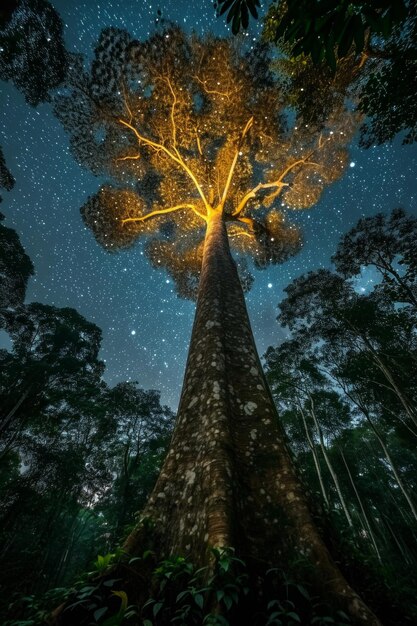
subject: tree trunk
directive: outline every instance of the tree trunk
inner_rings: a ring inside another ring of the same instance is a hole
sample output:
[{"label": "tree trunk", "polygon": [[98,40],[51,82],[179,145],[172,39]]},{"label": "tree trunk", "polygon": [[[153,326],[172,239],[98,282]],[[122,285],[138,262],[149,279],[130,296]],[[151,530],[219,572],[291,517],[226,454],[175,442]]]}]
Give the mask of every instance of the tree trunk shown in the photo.
[{"label": "tree trunk", "polygon": [[325,488],[319,460],[316,448],[313,440],[310,434],[307,423],[305,415],[301,405],[298,406],[298,411],[302,418],[304,428],[308,444],[313,457],[314,463],[320,486],[323,498],[328,508],[329,506],[329,502]]},{"label": "tree trunk", "polygon": [[371,418],[368,411],[362,408],[362,412],[363,412],[382,449],[390,467],[394,475],[395,479],[409,506],[415,521],[417,521],[417,510],[412,499],[401,478],[397,469],[396,465],[393,460],[389,452],[387,447],[382,438],[377,428]]},{"label": "tree trunk", "polygon": [[372,530],[367,516],[364,508],[363,503],[356,486],[354,481],[350,470],[342,449],[339,449],[340,454],[344,464],[347,471],[348,476],[353,489],[361,511],[365,527],[375,551],[375,552],[380,563],[382,564],[382,559]]},{"label": "tree trunk", "polygon": [[337,474],[334,469],[329,457],[327,451],[324,441],[322,429],[317,419],[314,406],[314,402],[311,394],[309,394],[310,406],[310,412],[314,422],[319,439],[322,453],[336,489],[337,494],[349,526],[353,529],[353,525],[351,517],[341,489]]},{"label": "tree trunk", "polygon": [[[214,210],[208,220],[196,314],[175,430],[167,457],[143,515],[153,520],[155,541],[161,556],[172,554],[187,555],[196,566],[206,565],[210,560],[210,547],[232,546],[248,564],[261,561],[266,565],[286,567],[285,555],[302,556],[310,561],[315,571],[314,580],[323,598],[348,612],[356,623],[376,626],[380,622],[347,583],[328,552],[311,518],[303,489],[295,473],[256,349],[235,264],[230,254],[225,223],[220,210]],[[142,532],[139,527],[126,539],[125,548],[129,553],[140,553]]]}]

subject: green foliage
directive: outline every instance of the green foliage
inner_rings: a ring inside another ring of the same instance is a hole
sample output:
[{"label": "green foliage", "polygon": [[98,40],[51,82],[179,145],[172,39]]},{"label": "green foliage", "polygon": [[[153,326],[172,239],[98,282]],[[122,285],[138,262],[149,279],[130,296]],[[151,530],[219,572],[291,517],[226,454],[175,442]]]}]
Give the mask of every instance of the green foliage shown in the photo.
[{"label": "green foliage", "polygon": [[402,0],[387,0],[356,2],[349,0],[327,1],[312,0],[286,0],[286,3],[273,3],[268,18],[270,31],[274,26],[274,32],[269,32],[275,41],[282,40],[291,46],[291,55],[296,56],[301,54],[310,55],[314,63],[318,64],[325,59],[332,69],[336,70],[337,58],[346,57],[354,44],[356,55],[360,54],[364,49],[366,40],[370,33],[387,38],[398,23],[406,18],[406,3]]},{"label": "green foliage", "polygon": [[114,561],[115,553],[109,553],[103,556],[99,554],[93,564],[94,566],[94,571],[98,574],[102,574],[109,568],[110,564]]},{"label": "green foliage", "polygon": [[259,573],[256,580],[250,580],[245,562],[236,557],[233,548],[213,549],[214,563],[212,567],[195,570],[191,563],[182,557],[177,556],[161,562],[155,570],[155,596],[148,600],[143,607],[143,624],[147,626],[164,626],[170,624],[179,624],[183,626],[203,625],[220,626],[229,626],[251,619],[252,626],[294,626],[300,624],[307,626],[333,624],[340,626],[349,626],[350,620],[345,614],[319,602],[310,592],[308,583],[304,585],[292,579],[281,568],[275,568]]},{"label": "green foliage", "polygon": [[144,604],[143,611],[144,618],[154,625],[179,624],[184,626],[195,624],[227,625],[229,622],[224,615],[232,613],[239,603],[239,599],[247,595],[249,591],[246,567],[243,561],[236,557],[233,548],[212,548],[213,566],[196,569],[186,558],[179,556],[175,556],[161,562],[154,572],[156,594]]},{"label": "green foliage", "polygon": [[10,612],[14,612],[18,611],[23,617],[19,619],[6,620],[3,626],[39,626],[45,623],[50,613],[51,608],[60,604],[68,598],[72,589],[65,587],[50,589],[41,596],[29,595],[20,595],[10,603],[9,608]]},{"label": "green foliage", "polygon": [[11,80],[24,95],[28,103],[34,106],[48,99],[50,90],[56,87],[63,80],[67,67],[67,54],[65,50],[63,38],[63,21],[50,3],[46,0],[19,0],[10,12],[5,11],[4,19],[0,20],[0,39],[2,50],[0,58],[0,80]]},{"label": "green foliage", "polygon": [[[409,587],[416,583],[417,551],[415,540],[417,459],[415,451],[417,395],[414,382],[416,375],[417,284],[415,240],[416,220],[401,210],[394,210],[390,216],[379,215],[361,220],[350,232],[343,236],[333,259],[337,271],[319,270],[297,278],[286,290],[287,296],[281,304],[280,320],[291,329],[292,337],[276,348],[269,348],[265,356],[267,374],[289,441],[305,480],[311,491],[323,499],[327,517],[326,528],[351,579],[361,581],[371,602],[385,617],[387,623],[399,623],[403,606],[415,617],[417,608]],[[372,269],[372,288],[362,289],[360,279],[362,272]],[[350,526],[342,511],[340,495],[345,499],[351,520]],[[391,590],[389,602],[382,601],[380,584]],[[333,475],[337,477],[339,493]]]},{"label": "green foliage", "polygon": [[5,255],[0,254],[0,272],[3,278],[1,297],[0,319],[12,342],[11,351],[0,350],[1,379],[0,385],[0,541],[3,547],[0,563],[0,583],[3,592],[0,601],[0,622],[7,618],[25,619],[28,611],[33,615],[44,609],[42,594],[47,589],[68,584],[95,559],[93,574],[102,575],[120,556],[115,548],[124,535],[126,526],[135,523],[136,510],[144,504],[157,476],[171,432],[173,416],[169,408],[161,406],[158,392],[141,390],[136,383],[120,383],[111,390],[101,379],[105,367],[98,357],[102,332],[73,309],[61,309],[37,303],[23,305],[27,279],[34,270],[14,231],[0,227]]},{"label": "green foliage", "polygon": [[217,10],[217,15],[220,16],[227,12],[227,23],[232,23],[232,31],[235,35],[239,32],[241,28],[247,29],[249,25],[249,12],[254,19],[258,19],[258,12],[257,10],[260,6],[260,0],[218,0],[214,4],[214,6]]},{"label": "green foliage", "polygon": [[[0,189],[5,189],[9,192],[13,187],[15,182],[14,178],[8,168],[6,164],[2,148],[0,147]],[[2,200],[1,195],[0,197],[0,203]]]},{"label": "green foliage", "polygon": [[[29,277],[34,273],[33,264],[25,252],[23,247],[16,232],[12,229],[6,227],[1,223],[5,217],[0,213],[0,276],[1,280],[0,285],[0,329],[4,326],[3,316],[1,311],[4,308],[17,306],[23,303],[24,298]],[[11,180],[4,179],[2,184],[4,161],[3,155],[0,148],[0,187],[11,188],[12,184]]]},{"label": "green foliage", "polygon": [[415,142],[417,135],[417,83],[417,15],[414,2],[390,0],[359,2],[344,0],[334,2],[289,0],[288,2],[273,2],[266,16],[262,39],[276,44],[280,51],[277,66],[287,79],[287,101],[297,112],[301,123],[320,126],[331,110],[336,111],[345,100],[355,105],[359,113],[366,116],[361,128],[360,145],[366,148],[392,140],[399,132],[405,144]]}]

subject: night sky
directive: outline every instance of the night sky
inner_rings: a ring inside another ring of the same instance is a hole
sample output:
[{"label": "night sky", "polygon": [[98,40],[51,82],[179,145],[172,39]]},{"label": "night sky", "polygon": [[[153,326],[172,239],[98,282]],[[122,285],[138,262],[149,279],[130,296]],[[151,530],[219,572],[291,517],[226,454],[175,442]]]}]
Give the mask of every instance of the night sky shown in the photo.
[{"label": "night sky", "polygon": [[[107,254],[95,241],[92,234],[83,224],[79,211],[88,196],[96,192],[102,181],[79,167],[69,152],[67,137],[46,103],[33,109],[26,104],[22,95],[10,84],[1,83],[0,139],[8,166],[17,181],[14,190],[4,193],[1,210],[7,217],[5,225],[16,229],[27,252],[35,265],[36,275],[29,283],[27,299],[61,307],[73,307],[103,330],[101,358],[106,361],[105,379],[111,385],[124,380],[137,380],[142,387],[160,389],[163,402],[177,408],[195,308],[192,302],[179,299],[167,275],[151,268],[143,255],[140,241],[133,249],[116,254]],[[257,345],[261,356],[269,345],[277,345],[286,335],[276,321],[278,303],[287,284],[304,272],[328,265],[340,235],[354,225],[361,216],[390,211],[399,206],[417,215],[417,191],[416,184],[417,146],[403,146],[399,139],[394,144],[362,150],[354,143],[350,149],[349,165],[341,179],[325,191],[317,205],[309,210],[293,212],[290,218],[303,228],[305,244],[301,253],[283,265],[256,272],[254,286],[246,299]],[[216,20],[211,0],[164,0],[163,6],[145,0],[101,1],[53,0],[52,4],[64,19],[67,49],[89,55],[101,29],[110,26],[126,28],[138,39],[145,39],[154,29],[158,8],[163,9],[163,16],[201,34],[210,30],[222,35],[229,34],[222,18]],[[358,289],[365,289],[373,275],[365,274],[358,284]],[[257,34],[255,30],[247,35],[250,39]]]}]

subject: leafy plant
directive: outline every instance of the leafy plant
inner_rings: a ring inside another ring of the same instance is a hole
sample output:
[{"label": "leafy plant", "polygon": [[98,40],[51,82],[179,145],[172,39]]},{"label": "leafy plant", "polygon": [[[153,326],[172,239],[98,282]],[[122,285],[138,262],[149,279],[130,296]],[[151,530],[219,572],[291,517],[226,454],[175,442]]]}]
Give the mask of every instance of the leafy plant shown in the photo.
[{"label": "leafy plant", "polygon": [[240,28],[247,29],[249,24],[249,12],[255,20],[258,18],[258,13],[257,9],[261,6],[259,0],[218,0],[214,4],[216,10],[217,16],[221,16],[228,11],[226,21],[228,23],[232,22],[232,30],[233,34],[237,34],[239,32]]},{"label": "leafy plant", "polygon": [[116,557],[115,553],[108,553],[103,556],[99,554],[93,564],[94,566],[94,573],[103,574],[109,567]]}]

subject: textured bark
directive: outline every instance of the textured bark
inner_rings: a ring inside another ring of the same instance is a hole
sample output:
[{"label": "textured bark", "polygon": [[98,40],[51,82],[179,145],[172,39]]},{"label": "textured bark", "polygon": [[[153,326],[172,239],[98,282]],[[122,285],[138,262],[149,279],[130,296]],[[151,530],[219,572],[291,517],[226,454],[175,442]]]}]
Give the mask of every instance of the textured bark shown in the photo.
[{"label": "textured bark", "polygon": [[[261,562],[266,566],[286,567],[286,554],[293,558],[302,555],[311,562],[315,571],[314,578],[323,598],[341,607],[352,616],[355,623],[378,625],[378,620],[348,584],[332,560],[311,518],[303,489],[294,470],[256,349],[235,264],[230,253],[225,225],[220,211],[214,211],[208,221],[196,314],[175,431],[167,457],[153,492],[143,514],[155,522],[155,540],[161,555],[176,554],[189,555],[192,562],[198,565],[208,564],[210,547],[233,546],[246,563]],[[140,526],[127,539],[125,549],[131,553],[140,552]]]}]

